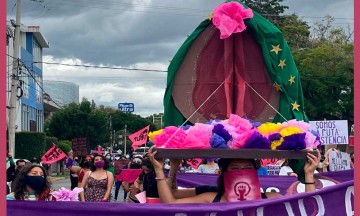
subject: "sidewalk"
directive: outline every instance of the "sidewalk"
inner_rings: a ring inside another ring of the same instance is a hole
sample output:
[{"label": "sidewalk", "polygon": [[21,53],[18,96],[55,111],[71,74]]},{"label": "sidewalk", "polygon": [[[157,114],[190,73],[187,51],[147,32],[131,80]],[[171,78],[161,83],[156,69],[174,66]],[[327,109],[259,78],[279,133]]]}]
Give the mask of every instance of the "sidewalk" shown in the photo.
[{"label": "sidewalk", "polygon": [[70,177],[68,176],[51,176],[50,178],[50,182],[52,183],[62,180],[67,179]]}]

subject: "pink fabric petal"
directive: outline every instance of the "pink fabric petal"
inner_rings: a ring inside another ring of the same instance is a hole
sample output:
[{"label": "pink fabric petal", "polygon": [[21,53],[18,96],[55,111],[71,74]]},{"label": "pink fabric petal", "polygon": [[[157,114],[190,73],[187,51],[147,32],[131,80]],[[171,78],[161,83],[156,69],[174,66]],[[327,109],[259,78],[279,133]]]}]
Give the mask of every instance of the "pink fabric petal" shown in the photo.
[{"label": "pink fabric petal", "polygon": [[245,131],[237,136],[233,139],[232,144],[230,147],[230,148],[235,149],[239,149],[244,148],[245,143],[251,136],[256,130],[255,129],[251,129],[253,130]]},{"label": "pink fabric petal", "polygon": [[228,38],[231,34],[244,31],[246,28],[244,21],[244,19],[252,18],[253,17],[253,13],[251,9],[245,9],[243,5],[238,2],[229,2],[221,4],[214,9],[212,21],[213,23],[220,31],[221,32],[220,37],[222,39]]},{"label": "pink fabric petal", "polygon": [[305,140],[306,148],[311,149],[317,146],[316,140],[316,136],[314,135],[309,131],[306,132]]}]

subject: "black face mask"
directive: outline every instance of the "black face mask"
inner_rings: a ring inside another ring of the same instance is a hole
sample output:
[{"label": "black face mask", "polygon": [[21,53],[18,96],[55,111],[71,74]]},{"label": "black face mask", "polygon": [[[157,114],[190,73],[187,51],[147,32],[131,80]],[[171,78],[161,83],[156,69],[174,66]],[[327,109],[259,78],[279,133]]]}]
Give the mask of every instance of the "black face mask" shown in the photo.
[{"label": "black face mask", "polygon": [[86,161],[83,163],[83,167],[90,168],[92,164],[92,162],[90,161]]},{"label": "black face mask", "polygon": [[45,180],[43,176],[26,176],[26,184],[34,190],[38,192],[41,192],[39,191],[43,188],[45,181]]}]

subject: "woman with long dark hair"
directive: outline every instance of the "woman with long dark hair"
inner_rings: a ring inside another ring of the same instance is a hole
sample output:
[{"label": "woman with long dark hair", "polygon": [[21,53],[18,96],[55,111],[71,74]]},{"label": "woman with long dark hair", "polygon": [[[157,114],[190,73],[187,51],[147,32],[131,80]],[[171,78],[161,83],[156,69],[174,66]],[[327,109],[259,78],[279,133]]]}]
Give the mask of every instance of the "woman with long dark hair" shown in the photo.
[{"label": "woman with long dark hair", "polygon": [[82,181],[85,175],[85,173],[89,171],[92,165],[92,155],[84,155],[86,156],[82,157],[80,164],[80,168],[81,167],[79,171],[78,178],[78,187],[81,187]]},{"label": "woman with long dark hair", "polygon": [[86,172],[81,186],[85,190],[80,193],[81,201],[86,202],[84,201],[97,202],[110,202],[110,195],[112,187],[114,183],[114,178],[111,172],[107,171],[109,167],[109,162],[104,156],[100,155],[95,155],[92,161],[91,171]]},{"label": "woman with long dark hair", "polygon": [[151,158],[144,158],[141,165],[142,172],[134,183],[134,186],[142,191],[146,191],[146,202],[149,203],[160,203],[159,195],[157,185],[156,175],[154,167],[150,159]]},{"label": "woman with long dark hair", "polygon": [[56,199],[51,195],[50,183],[47,176],[46,171],[41,165],[35,165],[37,164],[29,166],[25,166],[15,179],[14,184],[14,191],[6,196],[9,201],[13,199],[18,200],[53,201]]}]

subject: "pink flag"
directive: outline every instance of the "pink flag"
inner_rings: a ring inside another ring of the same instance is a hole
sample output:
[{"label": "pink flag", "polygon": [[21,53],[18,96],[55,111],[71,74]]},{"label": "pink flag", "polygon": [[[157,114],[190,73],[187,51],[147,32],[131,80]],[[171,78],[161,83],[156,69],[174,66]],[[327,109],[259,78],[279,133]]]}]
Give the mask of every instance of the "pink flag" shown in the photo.
[{"label": "pink flag", "polygon": [[194,169],[198,169],[198,168],[202,162],[202,159],[200,158],[194,158],[192,159],[188,159],[187,158],[186,163],[192,167]]},{"label": "pink flag", "polygon": [[142,169],[123,169],[119,175],[117,175],[116,179],[117,181],[121,181],[130,183],[134,183],[135,181],[138,177],[142,171]]},{"label": "pink flag", "polygon": [[57,148],[55,144],[53,142],[53,146],[43,155],[41,159],[43,164],[50,164],[58,161],[66,157],[66,155],[61,149]]},{"label": "pink flag", "polygon": [[134,150],[134,152],[137,148],[137,147],[142,145],[146,143],[147,141],[149,129],[150,125],[149,125],[144,128],[134,133],[129,136],[129,139],[133,142],[132,147]]}]

